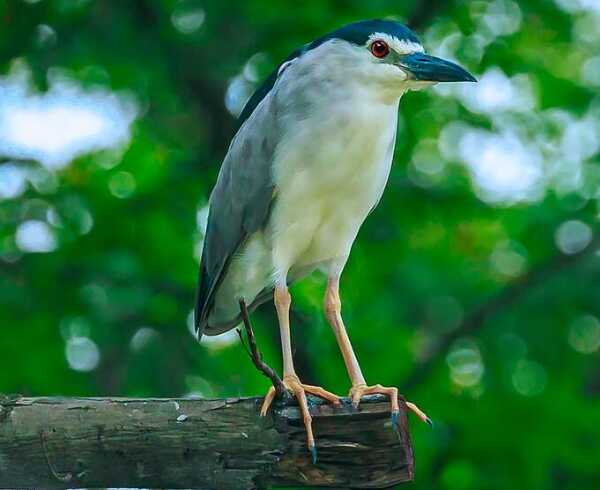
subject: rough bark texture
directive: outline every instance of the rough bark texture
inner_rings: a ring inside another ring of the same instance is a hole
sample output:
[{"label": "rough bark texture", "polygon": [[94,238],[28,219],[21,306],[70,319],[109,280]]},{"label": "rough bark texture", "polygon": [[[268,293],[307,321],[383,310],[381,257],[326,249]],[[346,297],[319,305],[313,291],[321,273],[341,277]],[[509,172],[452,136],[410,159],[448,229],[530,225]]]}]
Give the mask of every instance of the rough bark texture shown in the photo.
[{"label": "rough bark texture", "polygon": [[402,399],[399,434],[392,430],[388,403],[380,395],[366,398],[358,411],[346,404],[338,410],[315,401],[312,408],[319,459],[316,465],[312,464],[306,446],[305,432],[296,405],[278,405],[269,417],[260,418],[258,414],[261,398],[236,398],[220,400],[158,399],[118,399],[0,398],[0,488],[134,488],[259,489],[271,486],[319,486],[345,488],[386,488],[412,479],[414,466],[405,406]]}]

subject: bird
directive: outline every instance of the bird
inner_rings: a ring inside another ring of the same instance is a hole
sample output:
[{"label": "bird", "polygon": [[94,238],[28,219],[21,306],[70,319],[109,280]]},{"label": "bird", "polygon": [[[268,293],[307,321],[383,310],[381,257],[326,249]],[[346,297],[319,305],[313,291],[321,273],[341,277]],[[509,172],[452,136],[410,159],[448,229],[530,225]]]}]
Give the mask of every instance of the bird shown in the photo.
[{"label": "bird", "polygon": [[[476,78],[458,64],[425,53],[423,45],[412,30],[395,20],[375,19],[348,24],[305,45],[287,57],[248,100],[239,117],[238,129],[230,144],[209,200],[209,211],[202,252],[194,321],[198,339],[205,335],[218,335],[236,327],[241,322],[240,299],[252,310],[267,301],[274,301],[280,333],[283,362],[283,385],[298,401],[306,430],[308,447],[315,458],[316,448],[306,394],[316,395],[337,406],[341,398],[323,388],[302,383],[294,367],[290,333],[290,285],[319,270],[328,277],[324,299],[324,312],[339,346],[351,384],[349,397],[356,408],[365,394],[389,395],[393,424],[398,423],[398,388],[367,384],[352,346],[341,314],[340,279],[360,227],[381,198],[390,173],[396,140],[399,102],[407,92],[426,88],[440,82],[475,82]],[[261,415],[266,415],[276,393],[272,386],[261,407]],[[413,404],[406,405],[425,421],[430,419]]]}]

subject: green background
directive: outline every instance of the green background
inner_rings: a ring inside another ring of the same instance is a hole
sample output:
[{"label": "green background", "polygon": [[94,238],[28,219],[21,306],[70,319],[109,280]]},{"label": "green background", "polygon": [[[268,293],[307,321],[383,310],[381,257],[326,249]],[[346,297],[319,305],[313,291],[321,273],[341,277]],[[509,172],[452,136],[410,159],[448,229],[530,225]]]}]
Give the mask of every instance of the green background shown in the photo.
[{"label": "green background", "polygon": [[[256,372],[235,336],[196,345],[189,328],[207,200],[236,124],[235,115],[250,92],[292,49],[345,23],[367,18],[390,17],[411,23],[430,52],[457,60],[479,78],[481,83],[409,93],[402,99],[395,162],[384,198],[360,231],[342,281],[343,313],[368,382],[395,385],[437,422],[432,430],[411,417],[417,464],[415,489],[548,489],[597,490],[600,486],[600,301],[597,228],[600,173],[600,7],[595,0],[395,1],[331,1],[115,0],[0,0],[0,74],[2,82],[28,72],[30,96],[43,96],[61,76],[76,84],[81,94],[114,93],[137,114],[124,145],[87,146],[56,168],[33,155],[8,151],[0,130],[0,188],[8,186],[0,200],[0,392],[30,395],[227,396],[264,394],[269,382]],[[296,365],[302,379],[344,394],[350,388],[342,360],[321,309],[325,278],[315,275],[294,286],[292,327]],[[272,304],[254,314],[256,336],[268,363],[281,369],[278,334]],[[33,223],[47,235],[46,253],[36,253],[23,236],[23,223]],[[3,166],[28,177],[19,192],[12,192]]]}]

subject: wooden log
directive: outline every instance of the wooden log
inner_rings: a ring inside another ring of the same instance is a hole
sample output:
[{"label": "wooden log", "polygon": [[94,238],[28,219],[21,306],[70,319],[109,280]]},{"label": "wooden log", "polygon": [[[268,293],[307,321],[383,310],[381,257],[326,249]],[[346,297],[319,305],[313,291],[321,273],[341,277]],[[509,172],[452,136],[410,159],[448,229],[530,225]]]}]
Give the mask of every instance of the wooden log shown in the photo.
[{"label": "wooden log", "polygon": [[311,398],[313,421],[318,451],[318,462],[313,466],[306,444],[306,437],[297,406],[276,404],[271,414],[264,418],[258,416],[261,398],[234,398],[215,400],[181,399],[49,398],[0,398],[0,488],[131,488],[260,489],[272,486],[317,486],[345,488],[386,488],[412,480],[414,464],[404,400],[400,400],[401,412],[397,434],[392,428],[388,402],[381,396],[366,397],[358,411],[345,400],[342,408],[334,408]]}]

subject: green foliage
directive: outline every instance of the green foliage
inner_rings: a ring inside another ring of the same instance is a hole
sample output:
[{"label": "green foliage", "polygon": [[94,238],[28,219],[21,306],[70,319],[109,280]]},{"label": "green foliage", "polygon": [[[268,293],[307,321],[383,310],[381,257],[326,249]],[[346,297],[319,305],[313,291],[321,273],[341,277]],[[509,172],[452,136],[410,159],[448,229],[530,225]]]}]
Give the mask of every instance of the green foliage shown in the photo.
[{"label": "green foliage", "polygon": [[[418,380],[404,392],[437,422],[433,431],[411,420],[418,464],[416,488],[454,490],[527,488],[576,490],[600,488],[600,325],[599,254],[584,251],[596,245],[600,172],[600,11],[592,0],[401,2],[385,0],[334,2],[139,0],[128,2],[89,0],[0,1],[0,69],[4,77],[30,70],[35,90],[44,93],[58,74],[78,83],[86,94],[101,88],[134,102],[138,112],[128,145],[85,152],[60,169],[43,166],[34,157],[18,160],[8,151],[0,166],[12,165],[27,172],[27,187],[13,197],[0,196],[0,392],[39,395],[229,396],[262,394],[269,388],[236,340],[196,345],[188,329],[197,277],[197,255],[206,203],[236,123],[232,112],[280,60],[298,46],[346,22],[382,16],[413,20],[428,50],[456,59],[481,78],[480,84],[408,94],[402,100],[395,165],[383,200],[362,228],[341,283],[345,318],[368,382],[404,386],[408,379]],[[324,280],[316,275],[294,286],[293,334],[300,376],[343,394],[350,388],[340,355],[321,311]],[[257,340],[268,362],[280,368],[279,338],[271,305],[264,306],[254,316]],[[32,253],[18,241],[20,226],[27,221],[48,222],[55,245],[49,253]]]}]

